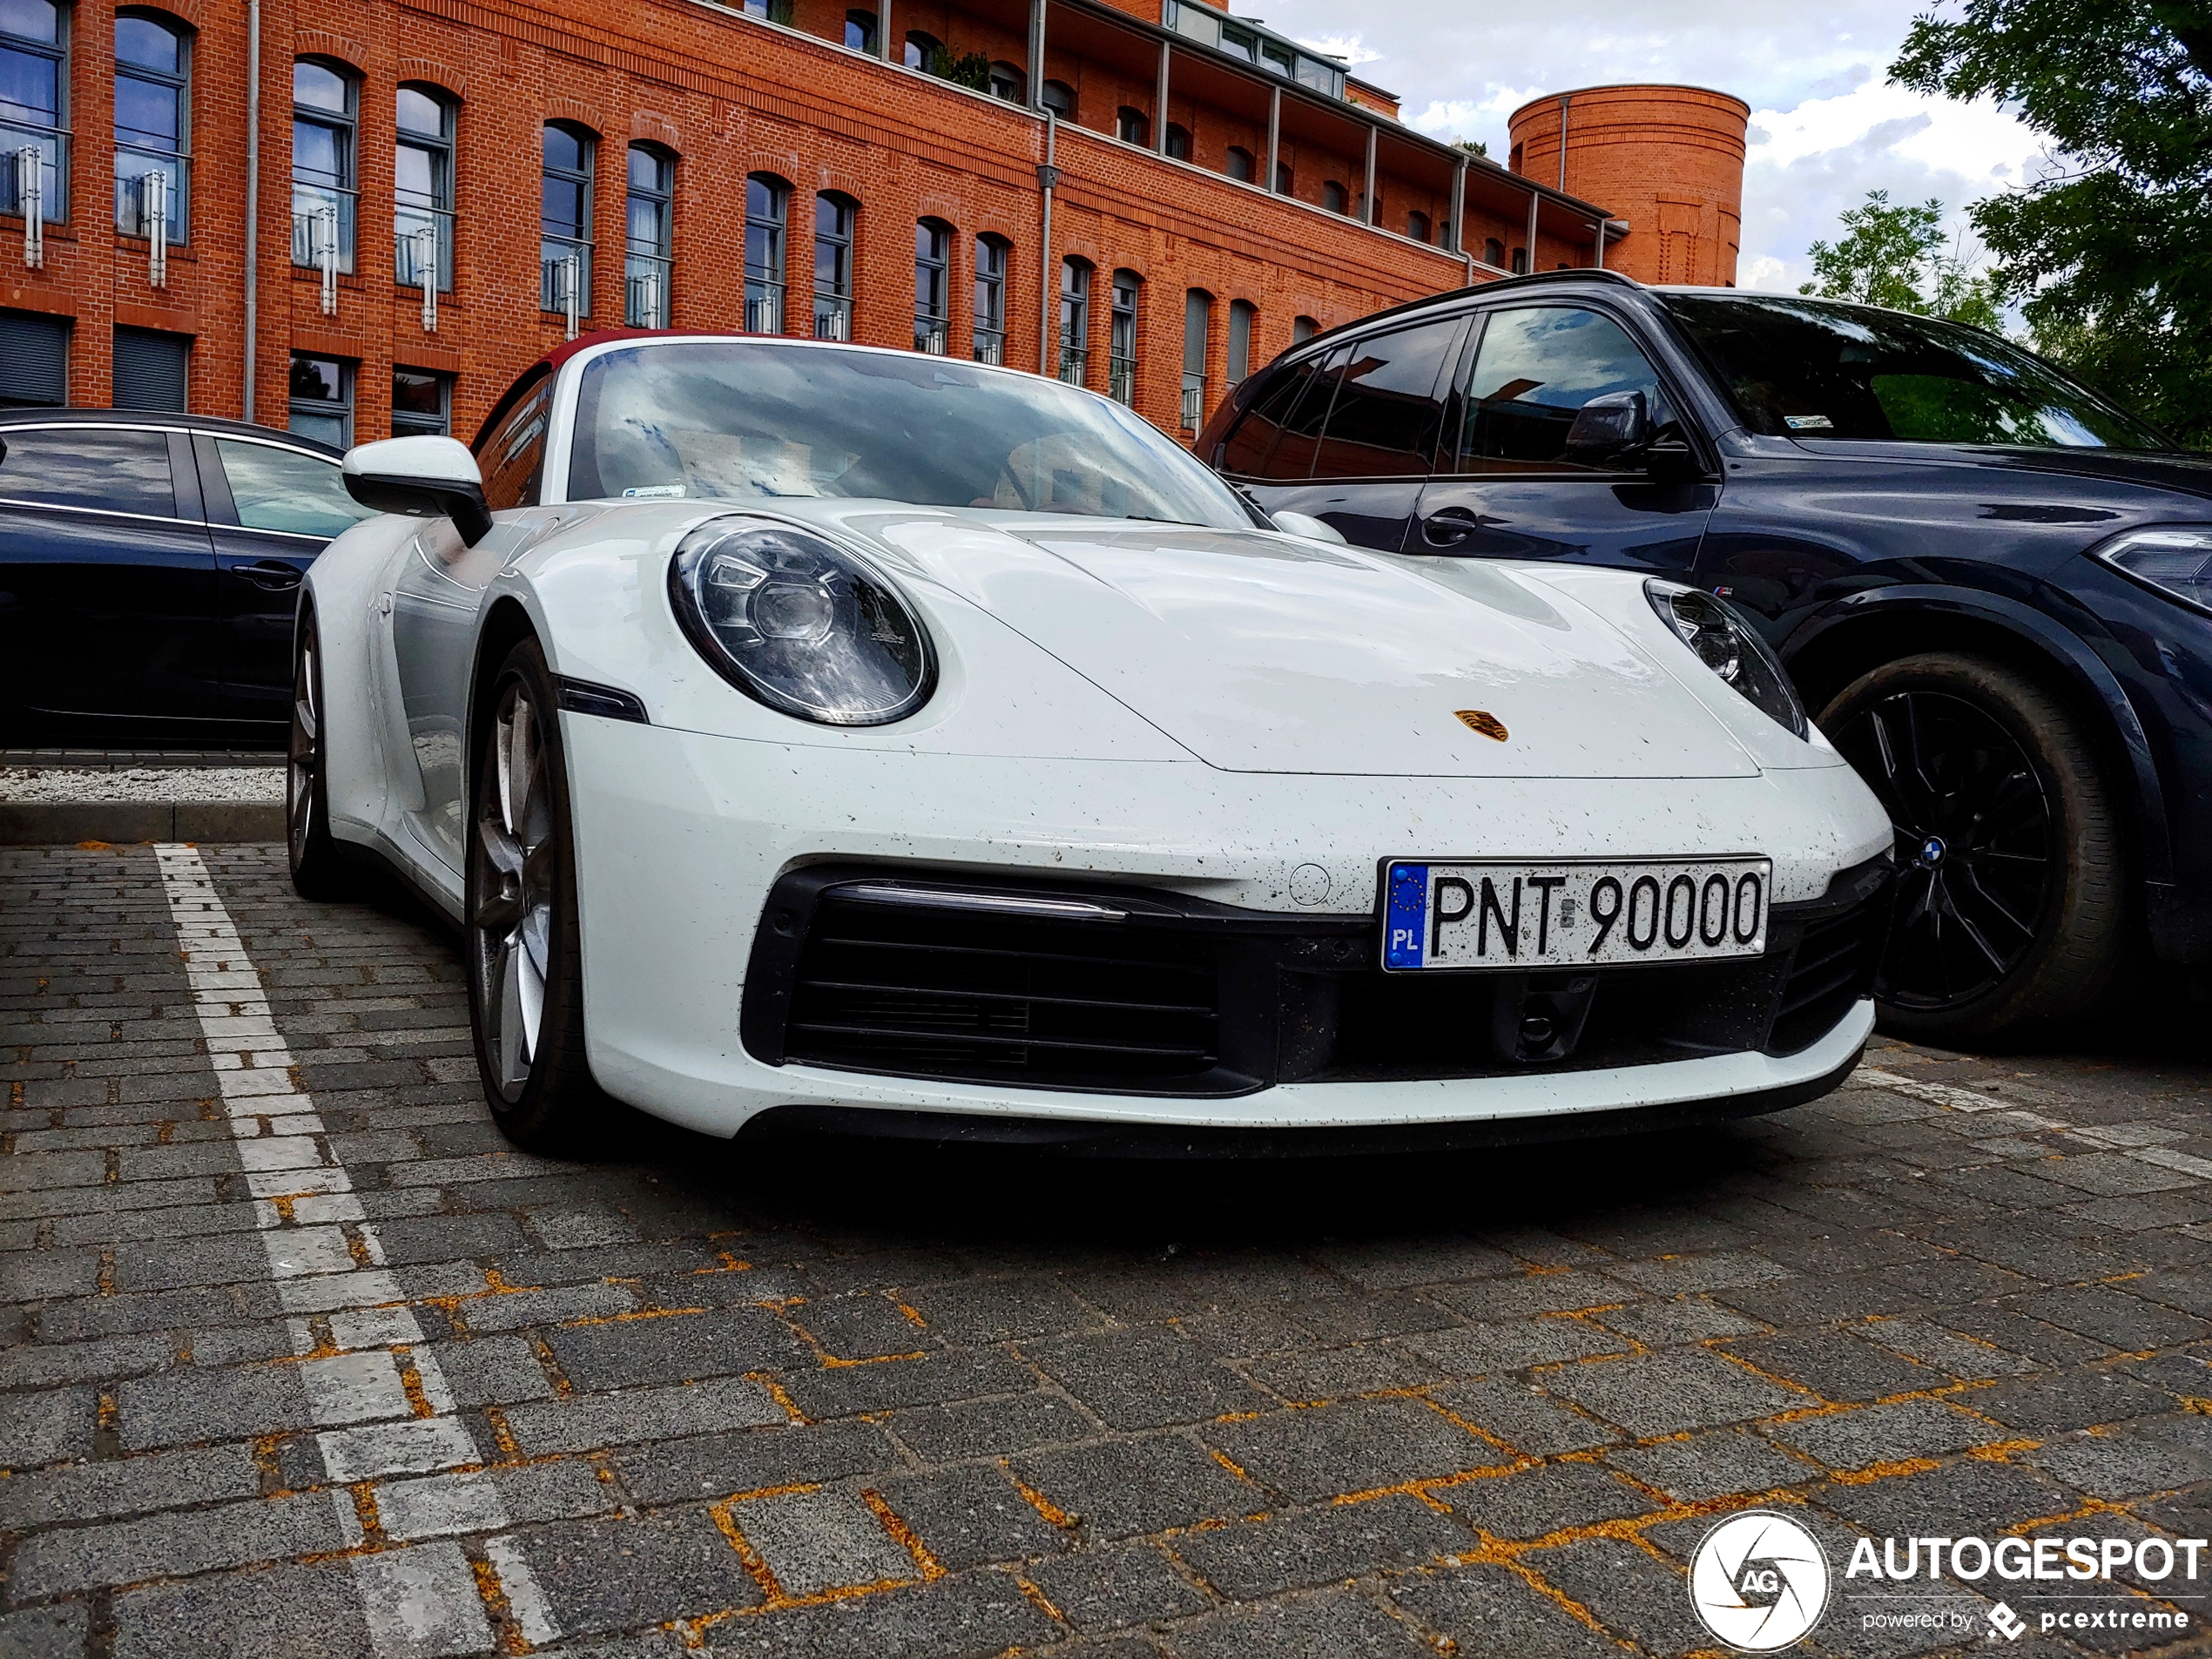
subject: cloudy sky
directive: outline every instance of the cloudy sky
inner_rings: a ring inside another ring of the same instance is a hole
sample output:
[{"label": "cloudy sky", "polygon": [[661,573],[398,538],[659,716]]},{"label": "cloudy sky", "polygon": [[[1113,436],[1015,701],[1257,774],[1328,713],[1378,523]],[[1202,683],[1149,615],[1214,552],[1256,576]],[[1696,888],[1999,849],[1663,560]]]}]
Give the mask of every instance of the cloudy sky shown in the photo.
[{"label": "cloudy sky", "polygon": [[1923,98],[1888,85],[1885,72],[1914,15],[1931,0],[1814,0],[1807,5],[1757,0],[1551,0],[1523,9],[1430,0],[1250,0],[1231,9],[1261,15],[1270,26],[1351,59],[1359,75],[1402,95],[1406,121],[1438,137],[1481,138],[1503,158],[1507,114],[1533,96],[1620,80],[1681,82],[1730,91],[1753,107],[1743,201],[1741,287],[1793,290],[1811,274],[1805,250],[1815,239],[1835,236],[1838,213],[1881,187],[1895,200],[1942,199],[1956,228],[1964,206],[2033,174],[2040,156],[2035,138],[2000,109]]}]

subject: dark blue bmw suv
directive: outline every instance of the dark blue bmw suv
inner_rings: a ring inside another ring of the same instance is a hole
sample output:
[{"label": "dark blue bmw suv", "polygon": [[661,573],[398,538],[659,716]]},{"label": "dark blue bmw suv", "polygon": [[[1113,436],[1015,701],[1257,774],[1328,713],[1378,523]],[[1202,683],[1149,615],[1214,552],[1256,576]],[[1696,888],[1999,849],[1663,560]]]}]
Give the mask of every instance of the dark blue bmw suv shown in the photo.
[{"label": "dark blue bmw suv", "polygon": [[1353,543],[1420,558],[1494,557],[1588,563],[1641,570],[1700,585],[1746,612],[1786,664],[1808,707],[1886,804],[1898,830],[1898,907],[1878,987],[1887,1029],[1939,1042],[2006,1042],[2090,1008],[2131,954],[2203,975],[2212,968],[2212,456],[2187,452],[2028,353],[1981,331],[1865,306],[1739,291],[1650,288],[1614,273],[1579,270],[1502,281],[1386,312],[1305,342],[1238,386],[1198,436],[1197,451],[1269,510],[1318,517]]}]

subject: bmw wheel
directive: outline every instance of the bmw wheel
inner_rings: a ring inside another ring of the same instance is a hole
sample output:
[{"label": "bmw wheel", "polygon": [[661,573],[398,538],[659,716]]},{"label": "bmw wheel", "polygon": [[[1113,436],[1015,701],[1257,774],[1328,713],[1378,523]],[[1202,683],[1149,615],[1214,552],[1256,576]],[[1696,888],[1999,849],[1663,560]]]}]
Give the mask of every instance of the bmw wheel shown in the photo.
[{"label": "bmw wheel", "polygon": [[286,812],[288,866],[295,891],[309,900],[328,900],[347,896],[351,889],[350,873],[331,835],[324,759],[323,687],[319,634],[312,611],[301,618],[294,648],[294,684],[287,746]]},{"label": "bmw wheel", "polygon": [[1951,1046],[2018,1042],[2047,1024],[2084,1014],[2113,974],[2123,938],[2128,886],[2120,816],[2086,727],[2064,703],[2031,678],[1991,659],[1932,652],[1884,664],[1847,686],[1824,711],[1820,724],[1888,809],[1896,832],[1899,874],[1892,932],[1876,986],[1885,1031]]},{"label": "bmw wheel", "polygon": [[537,644],[526,640],[511,649],[493,681],[474,770],[465,898],[471,1019],[482,1084],[495,1118],[509,1138],[529,1150],[549,1151],[570,1147],[604,1106],[586,1061],[577,915],[566,774],[552,681]]}]

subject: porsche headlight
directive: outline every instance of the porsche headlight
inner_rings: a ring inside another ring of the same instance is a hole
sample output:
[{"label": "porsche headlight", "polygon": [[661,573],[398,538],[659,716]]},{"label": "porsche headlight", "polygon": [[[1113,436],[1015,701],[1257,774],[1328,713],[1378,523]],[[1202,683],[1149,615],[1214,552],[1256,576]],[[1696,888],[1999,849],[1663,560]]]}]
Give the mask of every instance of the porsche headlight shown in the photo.
[{"label": "porsche headlight", "polygon": [[2199,610],[2212,611],[2212,526],[2170,525],[2134,530],[2122,534],[2095,550],[2095,556],[2139,582]]},{"label": "porsche headlight", "polygon": [[1654,610],[1707,666],[1761,711],[1802,739],[1808,736],[1809,720],[1777,658],[1758,633],[1721,598],[1698,589],[1652,577],[1643,586]]},{"label": "porsche headlight", "polygon": [[894,585],[858,556],[811,530],[754,518],[730,516],[698,526],[683,539],[671,564],[670,583],[676,612],[691,642],[724,678],[767,705],[799,718],[833,725],[865,725],[894,722],[923,705],[934,688],[936,662],[927,631]]}]

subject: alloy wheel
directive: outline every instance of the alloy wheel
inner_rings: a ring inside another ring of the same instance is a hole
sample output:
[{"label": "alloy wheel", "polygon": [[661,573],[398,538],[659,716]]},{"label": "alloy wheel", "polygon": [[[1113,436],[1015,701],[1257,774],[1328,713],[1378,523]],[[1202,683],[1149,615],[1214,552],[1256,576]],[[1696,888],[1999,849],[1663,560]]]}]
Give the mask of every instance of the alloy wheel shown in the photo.
[{"label": "alloy wheel", "polygon": [[1894,692],[1861,709],[1834,734],[1834,741],[1887,809],[1896,834],[1898,873],[1893,925],[1875,991],[1879,999],[1899,1008],[1933,1011],[1959,1007],[1991,991],[2027,957],[2064,873],[2054,811],[2038,770],[2024,749],[1990,713],[1965,698],[1937,691]]},{"label": "alloy wheel", "polygon": [[500,703],[489,760],[478,784],[473,844],[475,910],[471,921],[472,949],[487,1060],[502,1096],[509,1104],[519,1100],[538,1057],[550,961],[558,864],[554,838],[548,761],[538,714],[522,685],[510,684]]},{"label": "alloy wheel", "polygon": [[304,635],[297,658],[288,745],[287,819],[291,861],[295,871],[307,856],[314,820],[316,781],[320,765],[320,713],[317,698],[317,640],[312,630]]}]

